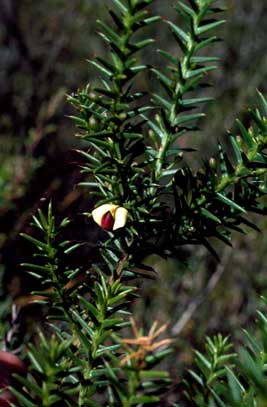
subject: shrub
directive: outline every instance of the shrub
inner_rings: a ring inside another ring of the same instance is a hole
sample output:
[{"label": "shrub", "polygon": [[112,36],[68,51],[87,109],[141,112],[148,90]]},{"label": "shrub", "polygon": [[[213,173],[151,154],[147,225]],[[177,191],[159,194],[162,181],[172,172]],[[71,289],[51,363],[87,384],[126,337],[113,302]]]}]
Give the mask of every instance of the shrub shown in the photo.
[{"label": "shrub", "polygon": [[[164,336],[168,325],[153,321],[147,331],[140,328],[131,313],[131,303],[139,294],[137,277],[155,276],[155,270],[144,261],[148,256],[175,257],[183,245],[203,245],[219,260],[213,244],[214,238],[230,246],[233,231],[242,232],[244,227],[257,228],[248,217],[248,212],[266,214],[264,200],[266,193],[267,102],[262,94],[258,91],[260,108],[249,112],[250,122],[248,126],[237,120],[238,132],[228,133],[232,151],[228,152],[219,144],[217,156],[207,160],[201,169],[194,171],[183,157],[191,150],[184,141],[187,134],[198,131],[204,113],[200,107],[211,100],[200,91],[205,86],[208,73],[216,68],[217,58],[209,54],[211,45],[218,39],[211,33],[225,21],[218,18],[222,9],[212,0],[200,0],[178,1],[177,10],[182,20],[181,24],[149,14],[148,7],[154,0],[114,0],[110,13],[112,22],[99,21],[99,35],[107,44],[107,54],[105,58],[97,56],[89,62],[100,72],[100,79],[68,98],[78,112],[73,118],[79,130],[78,136],[85,147],[78,151],[83,161],[80,170],[88,176],[81,186],[88,188],[96,202],[95,209],[83,215],[93,218],[103,230],[103,241],[94,245],[99,251],[98,260],[85,272],[68,261],[68,257],[85,242],[71,242],[64,238],[64,229],[71,226],[70,219],[56,220],[51,202],[46,212],[39,209],[32,222],[39,235],[21,234],[37,249],[34,259],[23,265],[27,272],[39,281],[40,290],[33,292],[30,300],[45,306],[47,321],[34,341],[23,344],[20,350],[22,356],[27,348],[27,377],[16,375],[21,388],[11,387],[11,391],[22,406],[100,406],[166,405],[172,402],[167,398],[172,382],[169,373],[158,364],[172,352],[172,339]],[[260,328],[263,338],[263,348],[248,334],[250,350],[242,347],[240,364],[236,364],[236,356],[228,339],[220,335],[207,339],[207,355],[196,352],[197,373],[193,369],[183,391],[177,395],[177,403],[200,406],[261,406],[265,396],[265,350],[266,322],[263,314],[259,313]],[[151,24],[167,25],[172,32],[179,56],[174,55],[167,50],[158,50],[167,65],[160,68],[139,62],[138,53],[155,42],[147,34]],[[149,89],[138,89],[137,77],[149,71],[156,84],[156,92]]]}]

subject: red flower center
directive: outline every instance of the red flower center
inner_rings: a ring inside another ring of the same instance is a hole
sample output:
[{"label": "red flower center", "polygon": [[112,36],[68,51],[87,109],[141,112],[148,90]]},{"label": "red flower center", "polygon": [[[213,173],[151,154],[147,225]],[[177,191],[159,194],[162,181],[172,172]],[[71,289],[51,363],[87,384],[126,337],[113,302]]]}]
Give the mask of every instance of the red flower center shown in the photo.
[{"label": "red flower center", "polygon": [[101,223],[101,227],[108,230],[112,230],[115,221],[110,211],[108,211],[102,216]]}]

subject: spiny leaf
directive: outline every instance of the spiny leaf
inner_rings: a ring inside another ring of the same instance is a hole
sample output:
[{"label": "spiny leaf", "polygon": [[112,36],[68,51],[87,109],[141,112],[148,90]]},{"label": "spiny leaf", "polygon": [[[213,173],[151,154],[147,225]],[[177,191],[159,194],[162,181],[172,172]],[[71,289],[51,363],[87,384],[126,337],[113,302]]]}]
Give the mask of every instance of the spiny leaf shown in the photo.
[{"label": "spiny leaf", "polygon": [[235,155],[237,162],[237,163],[241,163],[243,162],[242,158],[242,154],[241,153],[240,148],[237,142],[236,137],[235,137],[231,135],[230,138],[232,146],[234,150]]},{"label": "spiny leaf", "polygon": [[264,111],[267,117],[267,102],[265,98],[262,93],[258,90],[257,91],[257,92],[259,96],[262,103],[262,105],[264,109]]},{"label": "spiny leaf", "polygon": [[88,61],[104,74],[108,76],[109,78],[112,77],[113,73],[110,69],[105,68],[102,64],[99,63],[95,60],[90,60]]},{"label": "spiny leaf", "polygon": [[100,20],[97,20],[97,22],[101,27],[104,31],[104,32],[107,36],[108,40],[113,42],[114,44],[118,46],[120,43],[120,36],[106,24]]},{"label": "spiny leaf", "polygon": [[246,213],[246,210],[242,207],[240,206],[232,200],[228,198],[224,195],[218,192],[216,194],[219,199],[220,200],[231,207],[232,208],[244,213]]},{"label": "spiny leaf", "polygon": [[118,8],[123,15],[125,15],[128,11],[127,7],[125,5],[121,0],[112,0],[112,1]]},{"label": "spiny leaf", "polygon": [[185,46],[189,46],[188,45],[190,41],[190,38],[188,34],[184,32],[181,28],[172,22],[170,21],[166,21],[170,26],[174,32],[182,41]]},{"label": "spiny leaf", "polygon": [[20,392],[15,389],[16,388],[11,387],[11,389],[10,389],[12,393],[21,404],[22,402],[23,407],[36,407],[36,403],[32,402],[29,398],[25,396]]},{"label": "spiny leaf", "polygon": [[40,250],[42,250],[47,251],[48,247],[46,243],[40,241],[27,234],[23,233],[20,233],[20,235],[33,244]]},{"label": "spiny leaf", "polygon": [[203,215],[208,218],[212,220],[217,223],[221,224],[222,223],[220,219],[208,210],[206,208],[202,207],[200,210]]},{"label": "spiny leaf", "polygon": [[200,118],[205,116],[205,114],[203,113],[197,113],[190,115],[186,115],[180,116],[175,119],[174,125],[177,126],[178,126],[185,123],[196,120]]},{"label": "spiny leaf", "polygon": [[177,8],[178,12],[179,10],[180,9],[185,12],[189,16],[193,18],[196,16],[195,10],[191,8],[186,4],[182,2],[179,2]]},{"label": "spiny leaf", "polygon": [[[84,330],[89,336],[92,339],[94,336],[94,331],[90,328],[88,324],[79,314],[79,313],[73,310],[71,311],[75,318],[79,323]],[[87,337],[80,331],[79,330],[78,334],[84,345],[89,349],[90,349],[91,345],[91,343]]]},{"label": "spiny leaf", "polygon": [[237,123],[239,128],[241,132],[242,137],[246,143],[249,149],[252,149],[254,146],[254,140],[253,142],[252,138],[241,121],[238,119],[237,118],[236,123]]},{"label": "spiny leaf", "polygon": [[220,20],[216,21],[215,19],[215,21],[208,24],[204,24],[200,26],[196,29],[196,33],[199,35],[202,34],[223,24],[227,21],[225,20]]}]

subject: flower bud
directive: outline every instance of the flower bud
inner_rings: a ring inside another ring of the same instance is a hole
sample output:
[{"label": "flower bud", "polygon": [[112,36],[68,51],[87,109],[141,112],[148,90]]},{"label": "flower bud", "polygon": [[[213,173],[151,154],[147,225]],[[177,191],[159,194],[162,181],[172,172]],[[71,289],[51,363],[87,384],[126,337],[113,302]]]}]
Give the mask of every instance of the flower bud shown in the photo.
[{"label": "flower bud", "polygon": [[216,159],[213,157],[212,156],[209,160],[209,164],[210,168],[215,169],[216,169]]},{"label": "flower bud", "polygon": [[125,226],[127,220],[128,212],[125,208],[117,205],[111,204],[104,204],[97,208],[92,211],[92,216],[94,220],[98,225],[104,229],[109,230],[116,230]]}]

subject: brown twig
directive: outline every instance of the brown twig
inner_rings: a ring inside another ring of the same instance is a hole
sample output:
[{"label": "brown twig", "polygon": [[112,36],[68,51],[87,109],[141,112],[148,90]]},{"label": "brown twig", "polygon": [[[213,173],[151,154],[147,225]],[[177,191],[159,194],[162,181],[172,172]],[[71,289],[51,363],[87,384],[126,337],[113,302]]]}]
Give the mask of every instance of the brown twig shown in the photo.
[{"label": "brown twig", "polygon": [[207,284],[201,292],[190,302],[185,310],[181,316],[178,320],[173,326],[171,330],[171,335],[177,336],[181,333],[186,325],[193,316],[196,311],[200,306],[207,298],[209,294],[213,291],[219,282],[223,275],[226,269],[226,265],[228,264],[229,259],[232,252],[230,248],[226,247],[224,251],[222,256],[221,261],[218,265],[216,271],[212,275]]}]

